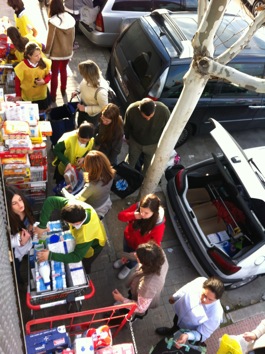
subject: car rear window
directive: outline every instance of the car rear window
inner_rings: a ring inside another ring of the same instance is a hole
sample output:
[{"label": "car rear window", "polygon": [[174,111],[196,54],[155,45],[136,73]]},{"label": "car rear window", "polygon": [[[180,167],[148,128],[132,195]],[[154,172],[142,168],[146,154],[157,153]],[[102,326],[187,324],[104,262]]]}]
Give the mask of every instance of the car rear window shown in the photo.
[{"label": "car rear window", "polygon": [[160,57],[153,43],[145,33],[142,28],[139,21],[135,21],[131,26],[129,30],[125,32],[120,41],[119,40],[119,45],[122,50],[123,54],[126,58],[126,62],[128,62],[129,66],[137,77],[141,85],[146,89],[150,87],[151,83],[155,81],[159,76],[165,65],[162,57]]},{"label": "car rear window", "polygon": [[186,10],[189,11],[196,10],[198,5],[198,1],[196,0],[186,0],[188,1],[182,0],[154,0],[154,9],[161,9],[163,8],[172,11],[182,11]]},{"label": "car rear window", "polygon": [[152,1],[144,0],[116,0],[113,5],[112,10],[115,11],[125,11],[144,12],[151,12],[152,8]]}]

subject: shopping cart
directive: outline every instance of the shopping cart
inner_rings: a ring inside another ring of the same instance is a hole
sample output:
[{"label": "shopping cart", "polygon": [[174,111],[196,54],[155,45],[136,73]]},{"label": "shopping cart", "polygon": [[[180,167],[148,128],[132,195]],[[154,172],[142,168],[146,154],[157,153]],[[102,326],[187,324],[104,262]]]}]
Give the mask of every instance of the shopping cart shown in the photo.
[{"label": "shopping cart", "polygon": [[[67,332],[74,342],[75,337],[82,335],[86,331],[91,328],[97,328],[104,325],[108,325],[111,330],[113,340],[117,336],[121,329],[129,322],[132,338],[132,342],[134,346],[135,352],[137,354],[136,343],[132,327],[132,323],[131,320],[137,306],[136,303],[129,303],[125,305],[124,304],[89,310],[44,318],[33,320],[26,323],[25,328],[26,334],[28,335],[57,327],[63,325],[65,326]],[[127,309],[127,313],[123,312]]]},{"label": "shopping cart", "polygon": [[82,305],[82,301],[89,299],[93,297],[95,293],[95,288],[93,283],[91,279],[86,274],[86,283],[82,285],[69,287],[59,290],[48,291],[38,292],[32,286],[32,277],[30,264],[29,263],[28,272],[28,285],[26,299],[26,304],[32,311],[36,311],[47,308],[67,304],[68,306],[68,312],[73,304],[75,304],[79,312]]}]

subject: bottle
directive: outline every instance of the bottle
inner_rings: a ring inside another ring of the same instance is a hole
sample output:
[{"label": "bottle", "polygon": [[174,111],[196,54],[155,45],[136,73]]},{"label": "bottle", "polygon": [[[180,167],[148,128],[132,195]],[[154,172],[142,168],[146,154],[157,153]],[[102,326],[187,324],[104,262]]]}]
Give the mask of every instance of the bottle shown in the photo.
[{"label": "bottle", "polygon": [[39,273],[40,275],[43,279],[44,283],[46,287],[51,285],[50,282],[51,282],[50,275],[50,266],[48,261],[44,261],[39,263]]}]

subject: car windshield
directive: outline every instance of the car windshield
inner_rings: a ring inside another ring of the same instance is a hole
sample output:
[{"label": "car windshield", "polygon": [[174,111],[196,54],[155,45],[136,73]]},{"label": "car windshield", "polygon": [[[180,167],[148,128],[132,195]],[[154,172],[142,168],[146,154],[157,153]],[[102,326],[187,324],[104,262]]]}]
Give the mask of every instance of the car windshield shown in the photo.
[{"label": "car windshield", "polygon": [[[231,16],[226,16],[221,23],[215,37],[215,48],[218,48],[220,46],[227,48],[229,48],[235,41],[239,39],[243,32],[248,26],[247,22],[242,19],[243,18]],[[182,16],[179,16],[178,14],[174,14],[170,17],[182,31],[187,39],[191,41],[194,35],[197,30],[197,16],[194,16],[194,18]]]}]

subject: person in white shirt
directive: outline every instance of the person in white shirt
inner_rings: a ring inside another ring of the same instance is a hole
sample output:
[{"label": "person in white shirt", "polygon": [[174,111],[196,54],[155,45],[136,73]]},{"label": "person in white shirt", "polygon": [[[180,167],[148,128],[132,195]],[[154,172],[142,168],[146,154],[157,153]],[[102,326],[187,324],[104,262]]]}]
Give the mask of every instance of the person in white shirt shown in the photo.
[{"label": "person in white shirt", "polygon": [[181,288],[169,298],[169,303],[173,305],[175,314],[173,327],[161,327],[156,329],[156,334],[167,336],[172,335],[180,329],[185,329],[185,333],[182,334],[175,343],[177,348],[186,343],[187,340],[202,344],[205,340],[209,338],[214,331],[219,327],[223,317],[223,310],[219,299],[220,299],[224,291],[224,286],[221,280],[215,277],[211,277],[208,279],[203,277],[199,277],[187,284]]}]

